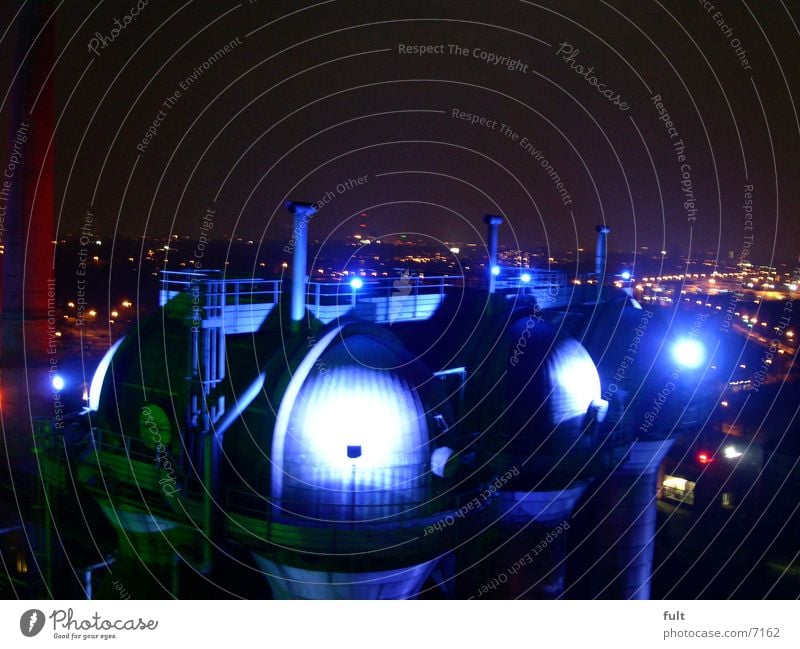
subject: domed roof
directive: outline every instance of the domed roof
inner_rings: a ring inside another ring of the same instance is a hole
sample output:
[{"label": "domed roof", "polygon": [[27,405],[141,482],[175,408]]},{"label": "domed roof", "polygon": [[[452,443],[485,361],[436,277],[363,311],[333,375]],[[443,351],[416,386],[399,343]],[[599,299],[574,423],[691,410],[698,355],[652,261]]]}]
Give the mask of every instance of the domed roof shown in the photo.
[{"label": "domed roof", "polygon": [[600,440],[592,423],[595,410],[602,403],[599,377],[595,366],[585,348],[575,339],[565,335],[530,312],[513,316],[502,334],[502,345],[497,346],[490,359],[492,368],[475,374],[473,392],[482,386],[481,411],[477,421],[487,467],[496,475],[517,467],[522,474],[513,481],[516,489],[560,489],[570,484],[582,474],[594,472],[593,459]]},{"label": "domed roof", "polygon": [[507,334],[511,350],[508,374],[506,378],[507,393],[512,404],[507,422],[518,432],[529,429],[532,424],[537,428],[536,437],[542,437],[553,434],[556,428],[562,429],[561,434],[579,435],[582,423],[593,401],[599,400],[601,396],[599,376],[595,365],[586,349],[576,340],[558,333],[553,327],[531,315],[517,320],[508,327]]},{"label": "domed roof", "polygon": [[398,514],[425,500],[430,458],[427,416],[416,388],[420,367],[386,334],[350,333],[337,327],[319,340],[304,358],[288,385],[278,413],[273,441],[273,498],[280,501],[281,514],[333,521],[375,520]]}]

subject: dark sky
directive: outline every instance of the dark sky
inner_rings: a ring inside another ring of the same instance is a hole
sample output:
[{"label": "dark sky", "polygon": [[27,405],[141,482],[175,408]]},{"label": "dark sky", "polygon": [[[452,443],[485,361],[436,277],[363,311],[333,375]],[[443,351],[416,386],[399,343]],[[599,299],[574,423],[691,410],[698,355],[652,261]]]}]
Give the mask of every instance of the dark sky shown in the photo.
[{"label": "dark sky", "polygon": [[[372,230],[384,235],[414,231],[438,241],[481,241],[487,211],[507,215],[500,243],[563,248],[594,245],[594,225],[605,220],[613,229],[611,249],[682,247],[739,256],[745,237],[753,235],[753,257],[767,264],[771,258],[796,260],[800,251],[798,204],[800,133],[797,102],[800,11],[795,2],[630,2],[415,1],[241,2],[152,0],[113,38],[89,52],[90,39],[108,38],[137,1],[101,2],[67,0],[58,8],[57,155],[60,232],[76,231],[90,206],[100,234],[200,235],[206,208],[215,205],[215,234],[253,238],[290,236],[284,199],[319,201],[329,192],[334,196],[311,224],[314,239],[351,231],[363,211]],[[747,230],[742,205],[747,184],[753,184],[752,230]],[[658,93],[678,135],[671,137],[651,98]],[[486,118],[495,128],[454,118],[453,108]],[[418,55],[400,52],[400,46],[437,45],[440,52]],[[515,69],[489,63],[480,53],[520,60]],[[686,207],[682,179],[690,182],[695,205]],[[143,153],[138,148],[154,121],[161,119]],[[349,190],[340,185],[361,175],[367,181]],[[560,195],[551,174],[557,173],[570,201]],[[170,109],[163,103],[190,81]],[[674,143],[683,140],[685,161],[679,161]],[[500,131],[502,122],[518,135],[516,141]],[[201,67],[228,43],[230,51]],[[10,21],[12,6],[4,6],[4,26]],[[539,158],[521,146],[526,137]],[[465,48],[466,56],[451,51],[450,44]],[[604,97],[593,82],[612,92]]]}]

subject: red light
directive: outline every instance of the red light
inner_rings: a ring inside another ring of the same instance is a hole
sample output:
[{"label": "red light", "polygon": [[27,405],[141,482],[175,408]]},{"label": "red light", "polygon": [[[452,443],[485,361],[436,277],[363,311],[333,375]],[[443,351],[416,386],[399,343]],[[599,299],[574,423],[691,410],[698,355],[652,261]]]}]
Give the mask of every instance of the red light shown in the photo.
[{"label": "red light", "polygon": [[712,460],[708,453],[704,452],[701,452],[697,454],[697,460],[702,464],[706,464],[711,462]]},{"label": "red light", "polygon": [[365,217],[369,215],[366,213],[361,213],[360,216]]}]

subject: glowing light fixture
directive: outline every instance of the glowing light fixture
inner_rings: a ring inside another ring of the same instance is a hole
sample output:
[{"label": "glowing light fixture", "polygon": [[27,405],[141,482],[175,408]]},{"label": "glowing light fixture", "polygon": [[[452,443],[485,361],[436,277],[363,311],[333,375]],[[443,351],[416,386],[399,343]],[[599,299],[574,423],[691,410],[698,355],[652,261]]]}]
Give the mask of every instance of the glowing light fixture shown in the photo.
[{"label": "glowing light fixture", "polygon": [[[280,469],[272,473],[272,492],[277,500],[275,511],[280,515],[290,513],[339,521],[362,520],[405,511],[421,491],[426,474],[431,470],[427,418],[419,396],[401,372],[377,368],[397,367],[402,357],[394,349],[367,335],[355,334],[337,342],[345,326],[332,329],[314,345],[299,365],[288,385],[277,414],[271,457]],[[321,366],[326,369],[325,375],[315,369]],[[365,366],[367,360],[374,368]]]},{"label": "glowing light fixture", "polygon": [[491,269],[491,271],[492,275],[497,276],[500,274],[500,267],[498,266],[493,266]]},{"label": "glowing light fixture", "polygon": [[522,273],[520,277],[521,282],[525,283],[529,283],[531,280],[531,276],[530,274],[526,272],[527,273]]},{"label": "glowing light fixture", "polygon": [[349,285],[350,283],[351,288],[357,290],[363,287],[363,281],[362,279],[358,277],[354,277],[354,278],[350,280]]},{"label": "glowing light fixture", "polygon": [[631,273],[628,271],[626,270],[621,273],[622,280],[629,280],[631,277]]},{"label": "glowing light fixture", "polygon": [[742,456],[744,454],[737,450],[736,447],[731,445],[726,447],[723,452],[725,457],[729,459],[734,459]]},{"label": "glowing light fixture", "polygon": [[688,369],[695,369],[701,366],[705,359],[705,351],[702,345],[698,341],[690,339],[683,339],[676,342],[672,349],[673,360],[680,365]]},{"label": "glowing light fixture", "polygon": [[59,392],[65,388],[65,382],[62,376],[55,374],[51,380],[51,384],[54,390]]},{"label": "glowing light fixture", "polygon": [[556,349],[551,350],[548,359],[548,364],[552,369],[554,381],[552,387],[552,402],[554,409],[554,420],[559,423],[577,417],[584,417],[591,408],[596,411],[607,409],[607,404],[601,397],[601,388],[599,376],[593,362],[584,348],[576,340],[563,341]]},{"label": "glowing light fixture", "polygon": [[713,461],[713,459],[709,453],[704,451],[702,451],[697,454],[697,461],[702,464],[707,464]]}]

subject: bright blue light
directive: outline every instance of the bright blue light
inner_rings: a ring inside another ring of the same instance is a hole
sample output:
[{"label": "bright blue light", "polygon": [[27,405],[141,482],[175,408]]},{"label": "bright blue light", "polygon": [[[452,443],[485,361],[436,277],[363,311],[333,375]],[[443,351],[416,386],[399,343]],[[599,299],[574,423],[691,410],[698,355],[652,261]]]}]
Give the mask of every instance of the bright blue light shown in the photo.
[{"label": "bright blue light", "polygon": [[624,271],[621,274],[622,279],[627,281],[628,280],[631,278],[631,274],[628,270]]},{"label": "bright blue light", "polygon": [[672,349],[672,354],[675,361],[680,365],[689,369],[694,369],[702,365],[705,359],[705,351],[702,345],[698,341],[690,339],[684,339],[676,342]]},{"label": "bright blue light", "polygon": [[428,498],[423,487],[430,469],[430,452],[426,413],[419,395],[402,372],[390,368],[403,368],[401,352],[366,334],[351,335],[339,342],[344,326],[328,331],[308,353],[298,366],[287,387],[277,415],[270,459],[277,468],[272,473],[272,495],[278,502],[278,509],[335,521],[370,520],[407,511],[419,498],[421,503]]},{"label": "bright blue light", "polygon": [[520,277],[521,282],[525,283],[529,283],[531,280],[531,275],[528,273],[522,273]]},{"label": "bright blue light", "polygon": [[350,280],[350,286],[354,289],[358,289],[362,288],[363,284],[362,278],[356,277]]},{"label": "bright blue light", "polygon": [[595,365],[585,348],[575,340],[566,339],[558,343],[548,356],[548,365],[552,370],[553,382],[551,386],[551,406],[553,410],[553,421],[558,423],[579,417],[583,418],[594,404],[601,402],[601,386],[599,376]]},{"label": "bright blue light", "polygon": [[491,271],[492,275],[496,276],[500,274],[500,267],[498,266],[493,266],[491,269]]},{"label": "bright blue light", "polygon": [[59,375],[54,375],[51,380],[51,384],[54,390],[59,392],[64,389],[65,385],[64,379]]}]

